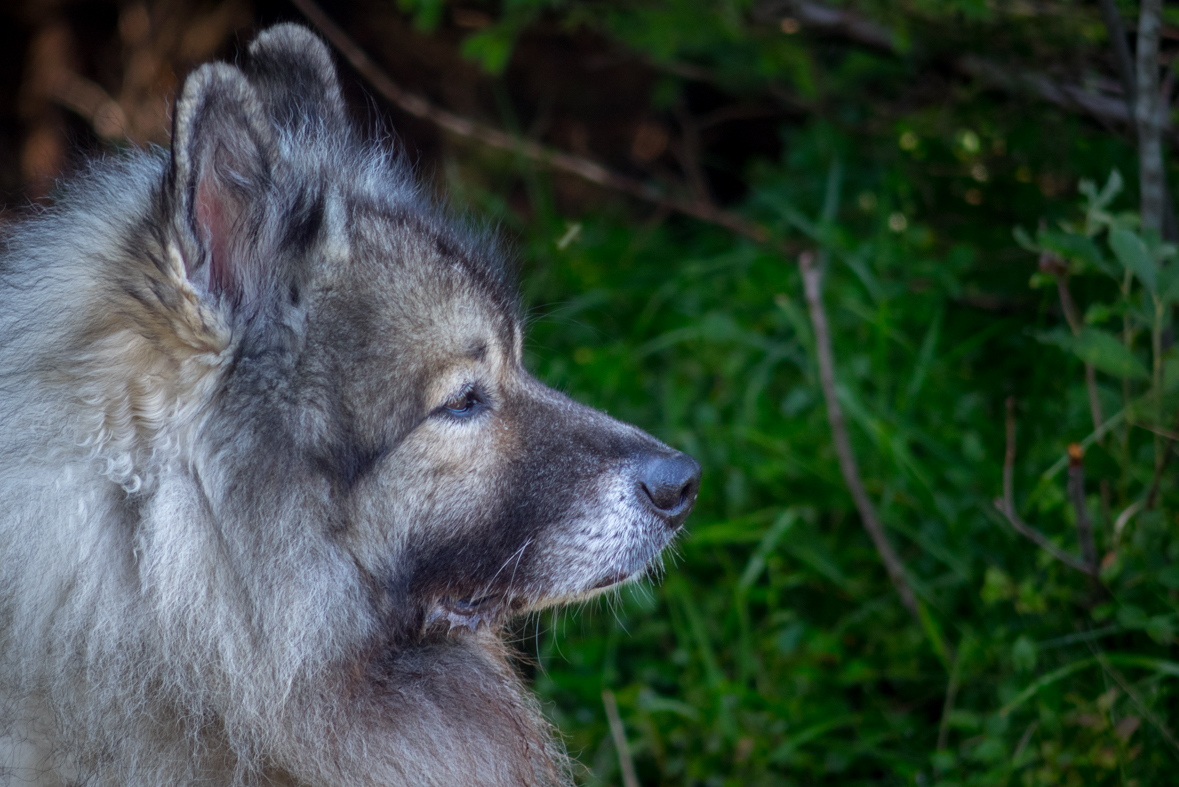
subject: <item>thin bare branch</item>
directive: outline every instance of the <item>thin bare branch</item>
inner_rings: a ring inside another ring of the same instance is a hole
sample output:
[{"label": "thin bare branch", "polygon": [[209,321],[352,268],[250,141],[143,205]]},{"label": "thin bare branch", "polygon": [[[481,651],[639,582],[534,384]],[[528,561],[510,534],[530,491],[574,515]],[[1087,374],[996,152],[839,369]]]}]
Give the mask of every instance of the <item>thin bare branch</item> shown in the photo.
[{"label": "thin bare branch", "polygon": [[835,386],[833,354],[828,323],[822,299],[822,278],[825,259],[816,260],[814,253],[805,252],[798,257],[805,294],[815,335],[816,350],[822,386],[834,445],[845,481],[866,529],[903,603],[920,623],[921,618],[916,598],[905,575],[904,567],[882,527],[864,488],[848,435],[841,407],[838,401]]},{"label": "thin bare branch", "polygon": [[804,28],[813,28],[824,33],[837,35],[867,46],[887,51],[896,51],[897,39],[889,29],[853,11],[810,0],[770,0],[755,5],[752,12],[755,19],[765,22],[776,22],[783,17],[789,17],[797,21]]},{"label": "thin bare branch", "polygon": [[619,758],[622,777],[624,787],[641,787],[638,779],[614,693],[608,689],[601,692],[611,732]]},{"label": "thin bare branch", "polygon": [[363,49],[324,13],[313,0],[291,0],[294,4],[380,94],[404,111],[456,135],[476,141],[487,146],[515,153],[541,165],[579,177],[604,187],[626,193],[666,209],[673,210],[722,227],[760,243],[768,242],[772,236],[767,228],[707,202],[666,195],[660,187],[615,172],[597,162],[544,146],[435,106],[425,98],[401,87],[365,53]]},{"label": "thin bare branch", "polygon": [[1005,421],[1006,427],[1006,446],[1003,473],[1003,501],[1005,507],[1001,510],[1014,512],[1014,481],[1013,477],[1016,454],[1016,442],[1015,401],[1014,396],[1009,396],[1005,401],[1006,415]]},{"label": "thin bare branch", "polygon": [[973,55],[966,55],[955,60],[954,65],[957,70],[974,77],[987,85],[1010,92],[1030,94],[1068,110],[1089,115],[1099,120],[1110,123],[1129,123],[1132,119],[1123,99],[1095,93],[1079,85],[1060,83],[1043,74],[1016,69]]},{"label": "thin bare branch", "polygon": [[1179,435],[1172,431],[1156,428],[1151,430],[1163,437],[1162,456],[1156,464],[1152,481],[1145,503],[1145,508],[1150,511],[1154,508],[1162,479],[1169,460],[1174,442],[1179,439]]},{"label": "thin bare branch", "polygon": [[1092,525],[1089,516],[1085,497],[1083,460],[1084,452],[1079,443],[1071,443],[1068,448],[1069,459],[1068,478],[1068,492],[1075,511],[1077,532],[1083,560],[1090,574],[1096,576],[1098,572],[1098,563]]},{"label": "thin bare branch", "polygon": [[1079,558],[1059,548],[1037,530],[1023,522],[1015,511],[1013,474],[1016,452],[1015,443],[1016,429],[1015,431],[1014,397],[1009,397],[1006,401],[1006,448],[1003,475],[1004,494],[1002,498],[997,498],[992,502],[996,509],[1005,516],[1015,530],[1039,546],[1059,561],[1075,569],[1091,576],[1097,576],[1096,571]]},{"label": "thin bare branch", "polygon": [[1128,117],[1133,115],[1136,99],[1136,84],[1135,66],[1127,43],[1126,32],[1116,5],[1115,0],[1099,0],[1103,18],[1114,52],[1117,69],[1123,88]]},{"label": "thin bare branch", "polygon": [[[1043,252],[1039,260],[1039,270],[1052,274],[1056,280],[1063,313],[1074,336],[1079,336],[1083,327],[1083,321],[1068,286],[1068,275],[1066,263],[1058,256],[1050,252]],[[1085,362],[1084,368],[1091,415],[1095,431],[1105,422],[1098,393],[1095,369],[1092,364]]]},{"label": "thin bare branch", "polygon": [[1081,572],[1092,576],[1096,576],[1082,560],[1060,549],[1041,533],[1025,523],[1013,512],[1007,511],[1002,499],[995,499],[993,503],[996,509],[1005,515],[1009,522],[1015,530],[1039,546],[1059,561]]}]

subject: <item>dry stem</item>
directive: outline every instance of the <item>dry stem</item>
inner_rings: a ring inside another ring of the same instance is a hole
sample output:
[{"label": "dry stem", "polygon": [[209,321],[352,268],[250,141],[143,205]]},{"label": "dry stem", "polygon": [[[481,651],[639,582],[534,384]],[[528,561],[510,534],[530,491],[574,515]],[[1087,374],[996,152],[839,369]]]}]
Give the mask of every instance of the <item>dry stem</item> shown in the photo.
[{"label": "dry stem", "polygon": [[607,689],[602,692],[602,697],[612,735],[619,758],[624,787],[640,787],[621,718],[614,693]]},{"label": "dry stem", "polygon": [[1091,575],[1096,575],[1098,570],[1097,556],[1092,527],[1085,499],[1083,460],[1083,450],[1079,444],[1073,443],[1068,446],[1069,459],[1068,478],[1068,492],[1074,508],[1079,541],[1083,560]]},{"label": "dry stem", "polygon": [[1015,512],[1013,474],[1016,451],[1015,446],[1015,432],[1014,397],[1008,397],[1006,404],[1006,449],[1003,476],[1004,496],[993,501],[995,508],[1004,514],[1013,528],[1061,562],[1075,569],[1091,576],[1097,576],[1096,569],[1070,553],[1063,551],[1037,530],[1023,522]]},{"label": "dry stem", "polygon": [[864,488],[846,428],[842,411],[835,392],[834,366],[829,329],[821,294],[823,267],[822,260],[817,265],[814,253],[804,252],[799,258],[805,294],[815,334],[816,349],[822,386],[834,445],[845,481],[868,533],[903,603],[920,623],[921,618],[916,598],[906,578],[903,565],[882,527]]}]

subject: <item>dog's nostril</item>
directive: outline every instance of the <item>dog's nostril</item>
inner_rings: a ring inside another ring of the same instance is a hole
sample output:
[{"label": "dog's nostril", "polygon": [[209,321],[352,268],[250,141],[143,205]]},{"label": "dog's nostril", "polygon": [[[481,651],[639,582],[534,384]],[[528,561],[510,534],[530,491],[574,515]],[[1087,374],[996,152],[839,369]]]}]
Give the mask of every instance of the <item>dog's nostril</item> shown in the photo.
[{"label": "dog's nostril", "polygon": [[694,459],[682,453],[651,457],[641,467],[638,476],[639,495],[650,503],[659,514],[669,519],[669,525],[678,528],[690,509],[699,486],[700,466]]}]

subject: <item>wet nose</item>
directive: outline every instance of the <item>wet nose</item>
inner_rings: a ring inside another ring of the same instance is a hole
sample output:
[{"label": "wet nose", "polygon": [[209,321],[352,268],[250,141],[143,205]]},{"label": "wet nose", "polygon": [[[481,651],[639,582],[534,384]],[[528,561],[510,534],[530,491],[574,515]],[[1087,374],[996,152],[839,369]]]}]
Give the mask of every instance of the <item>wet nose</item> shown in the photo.
[{"label": "wet nose", "polygon": [[683,523],[695,502],[700,482],[700,466],[692,457],[677,452],[671,455],[658,455],[647,459],[640,468],[638,475],[639,497],[655,513],[661,517],[669,528],[676,529]]}]

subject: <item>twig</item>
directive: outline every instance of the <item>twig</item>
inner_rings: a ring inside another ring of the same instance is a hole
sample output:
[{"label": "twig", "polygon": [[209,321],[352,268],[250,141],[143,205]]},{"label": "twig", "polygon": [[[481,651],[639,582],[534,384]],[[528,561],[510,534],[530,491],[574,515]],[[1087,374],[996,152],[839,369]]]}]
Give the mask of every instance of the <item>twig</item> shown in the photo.
[{"label": "twig", "polygon": [[1090,574],[1096,576],[1098,571],[1097,557],[1092,525],[1089,516],[1085,498],[1083,461],[1084,451],[1078,443],[1071,443],[1069,447],[1068,492],[1074,508],[1079,542],[1083,560]]},{"label": "twig", "polygon": [[338,26],[311,0],[291,1],[380,94],[404,111],[462,137],[472,139],[490,147],[513,152],[539,164],[574,175],[604,187],[623,192],[652,203],[722,227],[760,243],[768,242],[772,236],[767,228],[709,203],[666,195],[659,187],[617,173],[594,161],[541,145],[438,107],[419,95],[406,90],[397,84]]},{"label": "twig", "polygon": [[640,787],[621,718],[614,693],[608,689],[601,692],[611,732],[619,758],[624,787]]},{"label": "twig", "polygon": [[993,504],[998,511],[1004,515],[1015,530],[1039,546],[1059,561],[1085,574],[1096,576],[1096,571],[1083,561],[1075,556],[1060,549],[1045,536],[1021,520],[1015,511],[1013,478],[1015,455],[1015,432],[1014,397],[1008,397],[1006,404],[1006,449],[1003,476],[1004,493],[1002,498],[994,499]]},{"label": "twig", "polygon": [[965,55],[953,61],[956,70],[979,79],[993,87],[1010,92],[1029,93],[1070,111],[1078,111],[1103,121],[1113,123],[1129,123],[1134,117],[1128,113],[1123,100],[1094,93],[1078,85],[1058,83],[1041,73],[1015,70],[990,60],[973,55]]},{"label": "twig", "polygon": [[856,505],[864,527],[868,532],[902,602],[920,623],[921,617],[916,598],[906,578],[903,565],[877,518],[863,485],[835,390],[834,365],[829,328],[821,294],[824,259],[816,263],[815,255],[809,251],[799,255],[799,264],[814,332],[821,382],[834,444],[844,479]]},{"label": "twig", "polygon": [[1006,443],[1003,473],[1003,499],[1006,511],[1014,511],[1014,469],[1016,454],[1016,443],[1015,400],[1014,396],[1009,396],[1005,401],[1006,418],[1005,416]]},{"label": "twig", "polygon": [[754,18],[764,22],[777,22],[779,17],[792,16],[805,27],[809,27],[831,34],[837,34],[861,44],[887,51],[895,51],[897,38],[891,30],[859,14],[823,3],[806,0],[771,0],[756,5],[753,9]]},{"label": "twig", "polygon": [[[1039,261],[1039,267],[1042,272],[1050,273],[1056,280],[1063,313],[1074,336],[1079,336],[1083,327],[1083,321],[1068,288],[1067,267],[1060,257],[1051,252],[1043,252]],[[1105,420],[1103,414],[1098,393],[1095,370],[1091,363],[1084,363],[1086,384],[1091,414],[1095,430],[1099,429]]]},{"label": "twig", "polygon": [[1127,117],[1133,117],[1136,100],[1136,87],[1135,66],[1126,39],[1126,33],[1115,0],[1099,0],[1104,22],[1114,50],[1115,60],[1123,90],[1127,111]]},{"label": "twig", "polygon": [[1155,428],[1156,433],[1163,436],[1164,440],[1161,459],[1157,461],[1150,489],[1145,502],[1146,509],[1150,510],[1154,508],[1162,477],[1168,462],[1171,452],[1171,448],[1175,440],[1179,439],[1179,435],[1172,431]]}]

